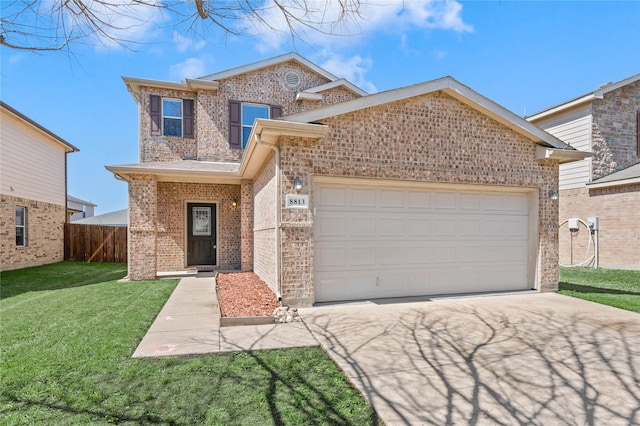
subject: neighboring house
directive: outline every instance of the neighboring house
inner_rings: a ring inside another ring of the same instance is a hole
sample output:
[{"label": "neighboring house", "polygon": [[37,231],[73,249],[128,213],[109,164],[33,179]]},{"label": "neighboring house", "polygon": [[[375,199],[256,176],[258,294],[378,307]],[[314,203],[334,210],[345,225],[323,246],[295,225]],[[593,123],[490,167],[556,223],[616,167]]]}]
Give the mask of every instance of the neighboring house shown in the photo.
[{"label": "neighboring house", "polygon": [[[541,127],[578,150],[593,152],[593,157],[560,166],[560,222],[571,218],[579,218],[586,222],[589,217],[598,217],[598,238],[599,266],[610,268],[640,269],[640,73],[618,82],[603,85],[599,89],[540,112],[527,118],[531,122]],[[579,231],[572,238],[569,229],[563,225],[560,229],[560,261],[567,264],[571,263],[572,245],[574,263],[589,259],[593,253],[593,243],[585,226],[580,225]]]},{"label": "neighboring house", "polygon": [[0,233],[0,270],[8,270],[62,261],[64,257],[64,224],[66,220],[66,155],[71,152],[78,152],[77,148],[0,100],[0,194],[1,198]]},{"label": "neighboring house", "polygon": [[403,296],[534,289],[555,290],[558,284],[557,243],[557,203],[547,195],[557,190],[558,164],[587,156],[449,77],[371,95],[299,56],[292,53],[181,83],[123,78],[139,107],[139,133],[140,163],[107,167],[115,176],[129,182],[129,276],[131,280],[152,279],[162,272],[209,268],[254,270],[285,303],[304,307],[316,302]]},{"label": "neighboring house", "polygon": [[73,223],[82,224],[98,225],[107,226],[128,226],[128,209],[123,209],[121,210],[115,211],[82,219],[78,219]]},{"label": "neighboring house", "polygon": [[80,219],[92,217],[94,216],[94,209],[96,205],[88,201],[83,200],[69,195],[67,195],[67,212],[69,215],[71,221],[76,221]]}]

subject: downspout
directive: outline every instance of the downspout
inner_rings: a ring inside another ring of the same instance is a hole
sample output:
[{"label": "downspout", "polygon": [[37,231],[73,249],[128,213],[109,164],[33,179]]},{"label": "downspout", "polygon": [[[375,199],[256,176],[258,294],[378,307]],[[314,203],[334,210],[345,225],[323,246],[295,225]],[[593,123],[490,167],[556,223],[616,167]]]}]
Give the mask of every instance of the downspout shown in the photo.
[{"label": "downspout", "polygon": [[271,149],[275,152],[276,160],[275,170],[276,178],[276,192],[275,203],[276,225],[275,245],[276,251],[276,296],[278,301],[281,302],[282,298],[281,293],[281,216],[281,205],[280,194],[281,190],[280,163],[280,150],[277,145],[266,142],[262,140],[259,134],[255,134],[255,137],[258,144],[265,146]]}]

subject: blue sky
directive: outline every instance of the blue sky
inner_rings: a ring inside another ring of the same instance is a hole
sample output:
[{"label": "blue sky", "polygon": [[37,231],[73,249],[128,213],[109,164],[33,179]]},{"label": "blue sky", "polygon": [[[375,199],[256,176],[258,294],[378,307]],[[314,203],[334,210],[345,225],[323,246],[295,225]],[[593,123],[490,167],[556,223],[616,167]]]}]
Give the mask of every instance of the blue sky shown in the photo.
[{"label": "blue sky", "polygon": [[[150,21],[163,23],[161,27],[146,25],[130,31],[126,36],[138,42],[131,49],[87,42],[70,46],[72,51],[31,53],[1,47],[0,96],[2,100],[78,147],[81,152],[68,155],[68,194],[96,203],[99,214],[127,207],[127,184],[116,180],[103,166],[138,162],[138,132],[137,107],[120,77],[125,76],[173,81],[198,77],[295,50],[315,63],[371,92],[388,90],[449,75],[480,93],[519,115],[529,114],[597,89],[603,83],[620,80],[640,72],[640,2],[530,2],[494,1],[472,2],[405,0],[403,9],[400,0],[371,1],[371,5],[363,9],[363,21],[340,30],[357,35],[334,37],[311,33],[293,46],[288,36],[257,29],[242,37],[226,36],[216,29],[197,32],[175,31],[168,17],[148,17]],[[278,26],[277,16],[271,20]]]}]

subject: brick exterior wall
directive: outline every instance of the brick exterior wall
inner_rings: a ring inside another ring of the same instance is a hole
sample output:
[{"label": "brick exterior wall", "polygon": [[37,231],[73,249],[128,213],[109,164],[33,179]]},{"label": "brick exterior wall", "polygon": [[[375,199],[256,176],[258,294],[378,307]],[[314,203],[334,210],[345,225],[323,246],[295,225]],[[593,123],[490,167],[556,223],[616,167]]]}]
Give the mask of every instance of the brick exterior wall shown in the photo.
[{"label": "brick exterior wall", "polygon": [[[581,188],[560,191],[560,222],[570,218],[579,218],[586,221],[588,217],[598,216],[599,220],[599,266],[606,268],[640,269],[640,185],[627,185],[598,189]],[[637,154],[637,130],[636,115],[640,107],[640,80],[605,94],[602,99],[596,99],[591,103],[592,123],[592,162],[591,179],[595,180],[626,168],[640,162],[640,158]],[[589,234],[581,224],[577,234],[573,234],[573,240],[566,224],[560,228],[559,243],[560,263],[570,265],[573,252],[573,263],[581,263],[593,254],[593,246],[589,247]]]},{"label": "brick exterior wall", "polygon": [[204,183],[190,183],[158,182],[157,267],[158,272],[185,270],[186,265],[186,231],[187,219],[186,215],[188,202],[203,202],[216,204],[217,222],[217,252],[220,269],[241,269],[241,210],[239,203],[234,209],[232,204],[235,200],[238,204],[241,198],[240,185],[228,185]]},{"label": "brick exterior wall", "polygon": [[156,238],[157,216],[157,183],[154,176],[144,175],[131,175],[129,182],[129,224],[128,259],[129,279],[135,280],[156,279]]},{"label": "brick exterior wall", "polygon": [[254,180],[253,189],[254,226],[253,253],[254,258],[253,271],[276,293],[276,258],[275,245],[276,237],[275,192],[276,188],[275,169],[276,163],[275,154],[272,153]]},{"label": "brick exterior wall", "polygon": [[[64,260],[64,227],[66,211],[65,206],[11,196],[2,194],[0,205],[0,270],[4,271],[45,264],[59,262]],[[27,247],[16,247],[15,226],[15,207],[27,207]]]},{"label": "brick exterior wall", "polygon": [[[332,176],[492,185],[538,188],[539,220],[538,225],[539,235],[537,283],[542,291],[556,291],[559,277],[557,244],[558,234],[558,203],[547,196],[548,190],[558,188],[558,162],[550,160],[536,161],[536,144],[528,139],[443,93],[436,93],[362,110],[323,120],[330,128],[328,135],[318,142],[296,138],[281,138],[282,166],[282,203],[286,193],[293,191],[292,181],[294,176],[304,176],[304,188],[313,196],[311,184],[314,176]],[[306,210],[283,210],[283,250],[282,295],[285,302],[301,305],[311,304],[314,299],[313,266],[313,217]],[[256,263],[259,256],[256,248]]]},{"label": "brick exterior wall", "polygon": [[[636,269],[640,270],[640,184],[614,187],[590,189],[584,188],[561,191],[560,222],[573,217],[578,217],[585,221],[589,217],[597,216],[599,220],[599,266],[605,268]],[[573,236],[573,243],[574,263],[579,263],[593,255],[593,245],[589,246],[589,235],[584,226],[580,225],[579,232]],[[566,224],[560,228],[559,250],[561,263],[567,265],[571,264],[571,235]]]},{"label": "brick exterior wall", "polygon": [[633,165],[640,162],[637,150],[637,142],[636,115],[640,108],[640,80],[605,94],[602,99],[595,99],[592,104],[592,150],[594,154],[592,158],[592,181]]},{"label": "brick exterior wall", "polygon": [[253,182],[250,180],[243,180],[241,183],[241,196],[239,202],[238,208],[241,209],[241,271],[253,271],[253,228],[254,219],[253,196]]},{"label": "brick exterior wall", "polygon": [[[223,79],[218,90],[199,90],[195,92],[142,87],[139,111],[140,162],[171,161],[182,159],[216,159],[239,160],[242,155],[242,150],[230,149],[228,142],[229,123],[228,116],[229,100],[283,106],[283,115],[295,113],[353,99],[357,95],[343,88],[334,88],[323,93],[323,100],[318,102],[295,101],[296,92],[328,83],[327,79],[292,61],[255,71]],[[181,99],[193,99],[195,112],[195,139],[150,136],[151,124],[149,110],[150,94]],[[284,81],[284,74],[289,71],[296,71],[300,78],[300,85],[296,88],[289,88]]]}]

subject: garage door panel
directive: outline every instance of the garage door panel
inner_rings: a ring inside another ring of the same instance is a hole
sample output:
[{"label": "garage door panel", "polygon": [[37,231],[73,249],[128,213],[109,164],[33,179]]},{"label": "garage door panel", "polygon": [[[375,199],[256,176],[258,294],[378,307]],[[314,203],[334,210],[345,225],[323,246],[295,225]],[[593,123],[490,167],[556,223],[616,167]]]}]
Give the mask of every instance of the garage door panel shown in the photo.
[{"label": "garage door panel", "polygon": [[[314,190],[314,205],[316,209],[314,238],[316,301],[347,300],[366,298],[405,296],[524,289],[529,289],[529,196],[524,193],[515,193],[367,186],[328,185],[318,184]],[[330,195],[338,200],[327,200]],[[332,190],[322,190],[326,186]]]}]

